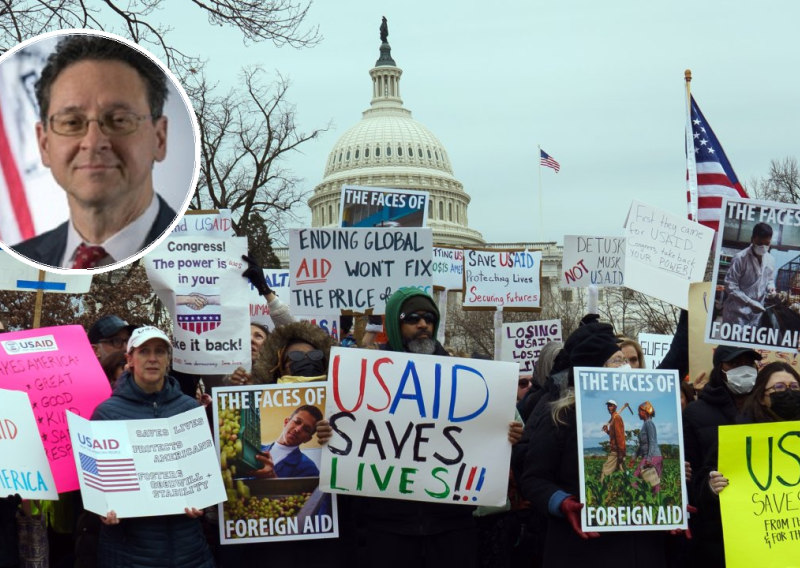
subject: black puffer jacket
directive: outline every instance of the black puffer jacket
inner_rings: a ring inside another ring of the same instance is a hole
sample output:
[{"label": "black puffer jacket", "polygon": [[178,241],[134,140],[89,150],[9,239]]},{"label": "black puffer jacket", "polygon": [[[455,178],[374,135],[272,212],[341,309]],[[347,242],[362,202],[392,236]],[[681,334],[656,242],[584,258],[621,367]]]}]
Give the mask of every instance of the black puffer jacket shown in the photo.
[{"label": "black puffer jacket", "polygon": [[[117,526],[102,526],[98,549],[98,568],[210,568],[214,566],[212,556],[198,519],[191,519],[184,515],[159,516],[123,519]],[[197,400],[183,394],[176,380],[168,375],[163,389],[156,393],[146,393],[136,385],[129,370],[118,379],[112,396],[97,407],[92,416],[92,420],[125,420],[167,418],[198,407]]]},{"label": "black puffer jacket", "polygon": [[19,561],[18,546],[18,540],[16,518],[18,507],[21,502],[20,496],[12,496],[5,498],[0,498],[0,567],[13,567],[17,566]]}]

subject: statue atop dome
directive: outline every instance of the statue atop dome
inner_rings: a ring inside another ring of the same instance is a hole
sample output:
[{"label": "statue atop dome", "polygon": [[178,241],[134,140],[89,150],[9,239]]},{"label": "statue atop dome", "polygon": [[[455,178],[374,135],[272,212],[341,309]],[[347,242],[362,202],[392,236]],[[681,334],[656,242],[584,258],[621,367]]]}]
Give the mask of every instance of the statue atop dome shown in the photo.
[{"label": "statue atop dome", "polygon": [[387,43],[387,39],[389,34],[387,20],[384,15],[382,18],[382,23],[380,27],[380,36],[382,43]]}]

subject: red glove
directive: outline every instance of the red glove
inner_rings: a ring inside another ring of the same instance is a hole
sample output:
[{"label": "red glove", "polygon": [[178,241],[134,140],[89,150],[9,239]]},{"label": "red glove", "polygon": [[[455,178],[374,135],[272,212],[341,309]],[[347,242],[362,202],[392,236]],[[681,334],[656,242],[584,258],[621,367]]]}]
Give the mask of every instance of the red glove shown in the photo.
[{"label": "red glove", "polygon": [[577,535],[583,539],[596,538],[600,536],[598,532],[584,532],[581,528],[581,510],[585,505],[581,503],[573,496],[569,496],[560,504],[560,509]]},{"label": "red glove", "polygon": [[[691,540],[692,538],[691,530],[687,528],[686,530],[682,529],[674,529],[670,531],[670,534],[675,536],[683,534],[687,540]],[[691,505],[687,505],[687,513],[692,514],[697,513],[697,508]]]}]

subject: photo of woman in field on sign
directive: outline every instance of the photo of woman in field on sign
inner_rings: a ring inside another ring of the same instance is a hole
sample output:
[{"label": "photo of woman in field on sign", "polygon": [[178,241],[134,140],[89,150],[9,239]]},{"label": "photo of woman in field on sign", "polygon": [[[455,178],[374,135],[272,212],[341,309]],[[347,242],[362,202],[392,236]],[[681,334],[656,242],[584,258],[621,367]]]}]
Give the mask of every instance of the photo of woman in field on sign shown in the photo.
[{"label": "photo of woman in field on sign", "polygon": [[[639,464],[634,472],[634,477],[639,477],[652,487],[652,494],[660,492],[660,480],[663,470],[663,459],[658,444],[656,427],[653,421],[655,417],[655,410],[651,402],[647,401],[638,406],[638,417],[644,421],[639,432],[639,445],[635,457],[631,459],[629,467],[633,466],[634,458],[640,458]],[[634,481],[633,487],[638,489],[638,483]]]}]

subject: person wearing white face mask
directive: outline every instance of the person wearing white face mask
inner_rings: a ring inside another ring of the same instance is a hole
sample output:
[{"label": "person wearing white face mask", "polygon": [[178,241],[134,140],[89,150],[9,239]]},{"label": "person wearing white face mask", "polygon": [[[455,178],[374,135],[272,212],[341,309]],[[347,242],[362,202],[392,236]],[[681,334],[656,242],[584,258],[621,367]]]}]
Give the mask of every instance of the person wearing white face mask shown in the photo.
[{"label": "person wearing white face mask", "polygon": [[683,429],[685,456],[693,471],[692,482],[688,486],[690,502],[699,508],[700,512],[691,516],[690,525],[693,536],[693,555],[707,559],[710,564],[701,564],[709,566],[718,565],[704,549],[705,544],[716,539],[714,523],[698,504],[703,490],[702,484],[708,480],[708,470],[705,465],[717,446],[719,426],[735,424],[738,414],[754,385],[757,374],[756,363],[763,358],[756,350],[732,346],[718,346],[713,357],[714,366],[708,383],[702,390],[697,400],[688,404],[683,413]]},{"label": "person wearing white face mask", "polygon": [[773,231],[772,227],[765,223],[759,223],[754,226],[751,239],[751,245],[736,254],[733,258],[725,276],[725,287],[726,297],[722,311],[723,323],[754,326],[758,327],[765,309],[764,302],[768,295],[775,295],[775,260],[769,252]]}]

